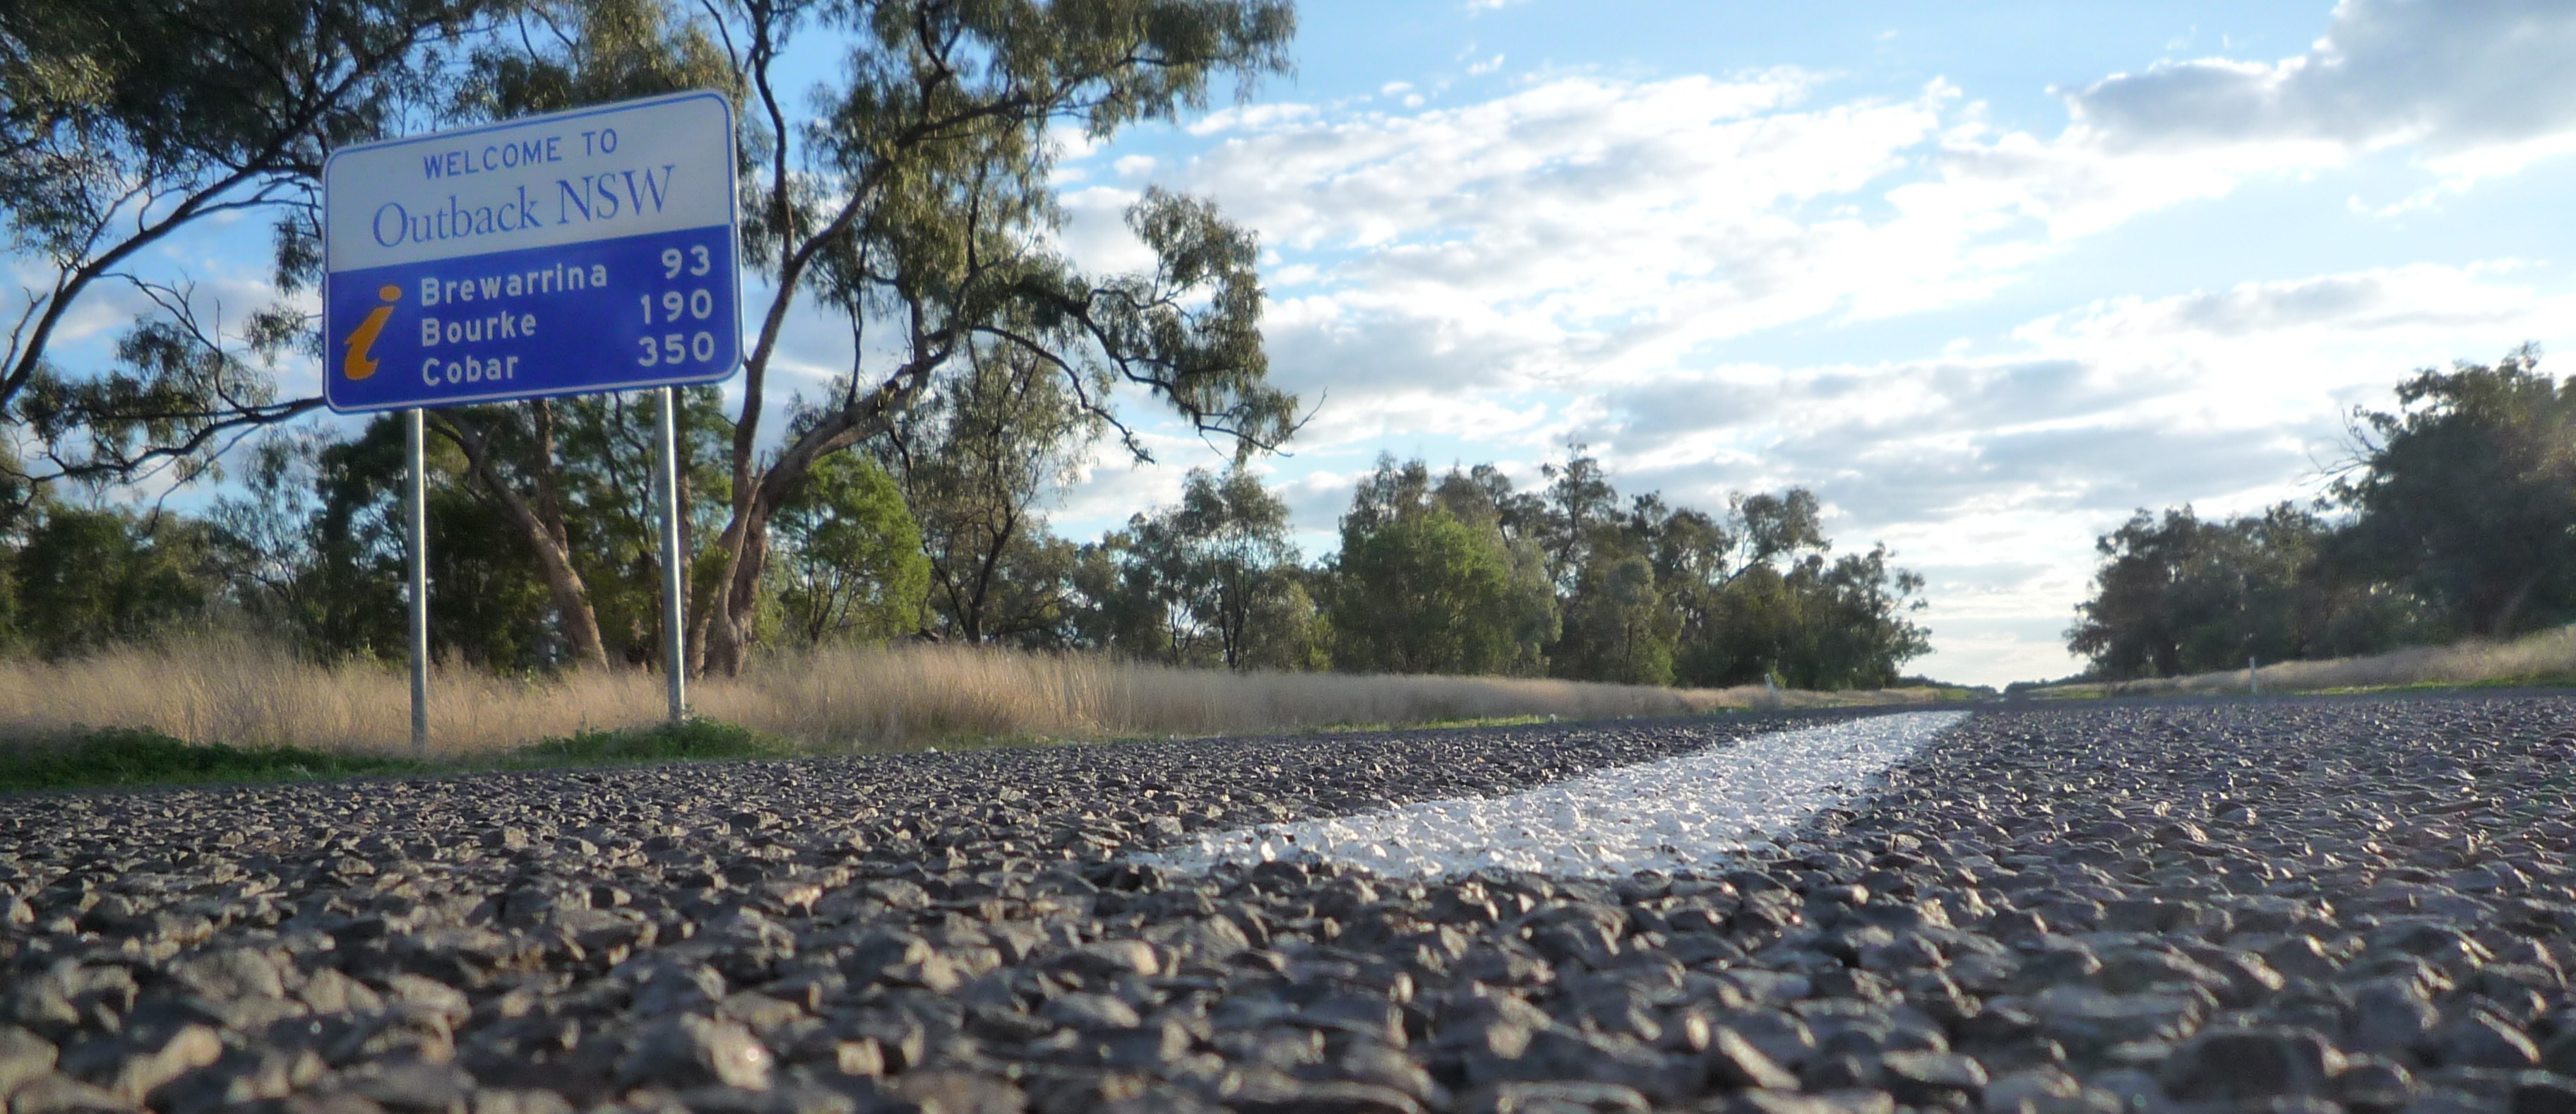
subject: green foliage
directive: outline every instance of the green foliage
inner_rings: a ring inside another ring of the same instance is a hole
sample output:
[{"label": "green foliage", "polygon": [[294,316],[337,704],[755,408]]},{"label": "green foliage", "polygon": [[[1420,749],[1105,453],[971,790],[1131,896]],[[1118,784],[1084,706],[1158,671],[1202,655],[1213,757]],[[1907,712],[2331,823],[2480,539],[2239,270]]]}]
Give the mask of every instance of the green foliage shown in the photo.
[{"label": "green foliage", "polygon": [[448,765],[284,747],[238,748],[225,744],[193,744],[146,729],[100,729],[70,740],[27,740],[0,751],[0,792],[94,787],[213,782],[262,782],[438,772],[451,769],[501,768],[508,769],[793,757],[802,752],[788,741],[730,724],[703,720],[628,729],[591,731],[539,741],[495,759]]},{"label": "green foliage", "polygon": [[0,792],[111,786],[215,782],[256,782],[415,772],[426,768],[417,762],[353,756],[289,747],[241,749],[225,745],[190,744],[147,729],[100,729],[66,742],[33,742],[20,744],[0,754]]},{"label": "green foliage", "polygon": [[2461,363],[2448,372],[2422,370],[2397,387],[2398,411],[2354,411],[2352,457],[2330,489],[2344,515],[2331,519],[2284,504],[2232,521],[2201,521],[2188,506],[2155,516],[2144,510],[2096,543],[2103,564],[2068,636],[2070,649],[2089,658],[2091,679],[2122,680],[2243,668],[2249,656],[2265,662],[2368,654],[2468,635],[2500,638],[2576,621],[2576,386],[2537,372],[2537,350],[2525,345],[2491,366]]},{"label": "green foliage", "polygon": [[[248,616],[274,631],[290,634],[314,657],[327,660],[356,655],[398,658],[406,652],[402,526],[403,436],[399,417],[384,414],[371,421],[357,439],[339,442],[320,437],[279,440],[263,446],[246,497],[221,501],[213,514],[226,558],[230,593]],[[431,438],[427,453],[432,655],[506,672],[544,671],[564,662],[564,643],[549,617],[546,593],[524,534],[465,489],[465,462],[453,446]]]},{"label": "green foliage", "polygon": [[1568,673],[1584,679],[1648,685],[1669,684],[1674,678],[1673,655],[1680,622],[1658,590],[1653,566],[1644,555],[1632,553],[1609,559],[1597,554],[1580,568],[1566,612],[1559,660],[1567,663]]},{"label": "green foliage", "polygon": [[[1155,260],[1131,274],[1087,275],[1054,248],[1062,216],[1054,191],[1055,130],[1073,124],[1097,141],[1138,120],[1168,120],[1203,104],[1213,81],[1244,83],[1284,70],[1295,17],[1286,0],[1015,0],[970,4],[900,0],[817,6],[796,0],[749,0],[729,10],[727,36],[750,89],[746,251],[780,295],[749,347],[733,473],[744,480],[726,530],[746,543],[728,549],[707,644],[709,668],[741,669],[768,550],[756,539],[788,487],[817,460],[887,433],[913,407],[998,364],[1051,377],[1066,416],[1115,428],[1136,458],[1148,453],[1111,404],[1116,390],[1141,388],[1198,430],[1234,440],[1239,454],[1273,448],[1295,431],[1296,400],[1267,381],[1255,239],[1204,202],[1149,188],[1127,214],[1130,227]],[[1061,639],[1072,614],[1062,593],[1018,582],[1016,617],[1005,617],[991,588],[1007,562],[1071,573],[1072,558],[1018,523],[980,523],[954,552],[938,513],[912,500],[934,563],[934,597],[945,633],[972,641]],[[788,442],[773,454],[755,435],[790,302],[806,295],[846,317],[860,353],[850,374],[810,397]],[[817,94],[818,119],[790,125],[775,70],[800,28],[840,33],[847,50],[839,83]]]},{"label": "green foliage", "polygon": [[1887,687],[1897,682],[1902,664],[1929,651],[1929,634],[1907,616],[1921,607],[1922,577],[1892,565],[1892,554],[1882,544],[1863,554],[1831,555],[1829,542],[1817,529],[1818,504],[1811,492],[1795,490],[1735,498],[1726,521],[1709,520],[1689,511],[1675,512],[1658,532],[1658,564],[1670,569],[1682,627],[1675,676],[1684,684],[1715,686],[1749,684],[1770,677],[1792,687],[1820,690]]},{"label": "green foliage", "polygon": [[[1267,382],[1255,238],[1206,202],[1149,188],[1128,215],[1153,264],[1130,274],[1085,274],[1054,249],[1056,133],[1069,123],[1094,138],[1205,106],[1214,86],[1286,72],[1295,19],[1286,0],[1017,0],[962,5],[941,0],[755,0],[698,6],[662,0],[251,0],[215,6],[161,0],[33,0],[0,8],[0,210],[15,248],[53,265],[0,355],[0,419],[23,426],[50,457],[48,475],[119,475],[172,457],[199,469],[228,430],[292,418],[318,400],[276,398],[269,363],[284,351],[319,352],[319,334],[294,298],[257,313],[246,331],[200,318],[192,290],[142,283],[149,303],[106,367],[61,369],[47,353],[71,307],[157,242],[211,216],[253,212],[276,218],[278,283],[293,296],[318,278],[321,250],[315,179],[328,151],[354,141],[683,88],[717,87],[742,103],[746,248],[777,298],[749,346],[739,419],[708,444],[692,437],[684,494],[694,541],[693,611],[713,666],[738,671],[750,644],[794,618],[770,569],[771,529],[817,463],[882,433],[918,400],[965,395],[988,364],[1053,380],[1045,424],[1116,429],[1141,460],[1145,445],[1117,421],[1111,392],[1140,389],[1244,454],[1277,446],[1296,429],[1296,400]],[[493,558],[449,587],[516,609],[530,568],[554,615],[532,632],[491,617],[450,639],[466,656],[531,665],[652,661],[662,641],[648,592],[659,559],[615,502],[640,502],[647,486],[590,484],[626,456],[590,401],[460,410],[437,423],[465,459],[441,478],[491,511],[454,527]],[[377,647],[383,548],[375,502],[344,490],[297,515],[235,505],[226,538],[249,610],[309,634],[326,653]],[[934,567],[950,570],[940,622],[959,638],[1057,645],[1069,636],[1072,550],[1034,521],[970,524],[962,540],[921,512]],[[802,415],[785,446],[762,436],[769,366],[800,297],[845,315],[862,357],[842,384],[787,402]],[[781,59],[810,57],[801,34],[829,35],[844,57],[823,89],[780,91]],[[367,478],[314,447],[300,465],[320,486]],[[29,491],[13,459],[0,483],[13,498]],[[299,539],[275,528],[292,516],[312,523]],[[1066,437],[1034,428],[1025,441],[1052,446]]]},{"label": "green foliage", "polygon": [[207,567],[206,532],[200,524],[169,514],[140,517],[119,509],[88,509],[55,504],[41,508],[10,563],[11,615],[17,639],[45,658],[57,659],[153,636],[203,614],[216,587]]},{"label": "green foliage", "polygon": [[2078,606],[2079,622],[2068,631],[2069,649],[2090,659],[2089,676],[2108,681],[2240,669],[2249,658],[2276,661],[2383,651],[2425,634],[2423,617],[2405,596],[2346,576],[2335,560],[2350,549],[2331,523],[2284,502],[2259,515],[2204,522],[2187,506],[2156,517],[2142,510],[2096,545],[2103,558],[2093,598]]},{"label": "green foliage", "polygon": [[1819,528],[1821,504],[1805,489],[1735,497],[1725,517],[1667,505],[1657,493],[1637,496],[1624,508],[1606,470],[1577,444],[1564,462],[1545,467],[1546,488],[1524,494],[1491,464],[1450,472],[1435,482],[1425,465],[1386,460],[1356,488],[1328,598],[1336,666],[1400,671],[1483,671],[1638,684],[1735,685],[1775,675],[1788,684],[1821,689],[1880,687],[1895,681],[1901,664],[1928,651],[1928,634],[1906,616],[1920,607],[1921,577],[1893,567],[1884,548],[1834,558]]},{"label": "green foliage", "polygon": [[709,88],[739,94],[740,78],[710,25],[661,0],[532,0],[514,11],[509,32],[477,42],[460,88],[455,89],[451,115],[458,118],[502,120],[678,91]]},{"label": "green foliage", "polygon": [[233,0],[219,5],[170,0],[24,0],[0,6],[0,218],[11,247],[40,266],[30,298],[0,348],[0,416],[30,429],[51,475],[113,475],[168,458],[200,467],[225,430],[285,419],[313,407],[317,400],[277,400],[263,353],[310,336],[301,312],[288,302],[260,311],[250,324],[251,346],[200,314],[191,289],[136,279],[147,305],[105,366],[68,368],[54,362],[53,343],[77,306],[133,274],[128,265],[171,236],[200,222],[246,214],[276,216],[283,230],[276,264],[289,293],[314,274],[319,171],[330,149],[406,129],[441,100],[456,45],[482,29],[510,0]]},{"label": "green foliage", "polygon": [[1930,651],[1928,633],[1903,616],[1906,611],[1920,608],[1921,576],[1890,565],[1891,552],[1882,544],[1863,554],[1843,554],[1827,564],[1820,557],[1801,562],[1787,578],[1803,611],[1779,661],[1780,676],[1794,687],[1821,690],[1889,687],[1897,682],[1899,664]]},{"label": "green foliage", "polygon": [[880,469],[861,458],[841,454],[819,462],[781,510],[776,527],[785,584],[778,594],[787,638],[809,645],[828,641],[882,641],[923,629],[930,567],[922,548],[922,535],[905,506],[899,487]]},{"label": "green foliage", "polygon": [[[356,439],[341,441],[318,429],[283,434],[260,441],[241,477],[241,493],[218,500],[208,517],[227,602],[256,627],[291,639],[316,658],[403,655],[402,436],[397,418],[373,420]],[[556,539],[586,589],[585,614],[594,614],[610,660],[641,664],[659,660],[661,578],[657,517],[651,507],[651,407],[634,396],[601,395],[525,407],[485,407],[433,419],[477,424],[493,474],[512,476],[541,429],[560,468],[544,489],[565,531]],[[551,670],[577,661],[560,600],[550,589],[535,541],[453,437],[431,436],[428,445],[434,653],[510,672]],[[696,465],[683,473],[684,536],[704,537],[723,510],[724,476],[711,465],[730,429],[714,389],[681,391],[682,456]]]},{"label": "green foliage", "polygon": [[641,728],[583,731],[572,736],[539,741],[512,753],[501,765],[509,767],[536,767],[793,757],[800,751],[792,742],[745,728],[712,720],[692,719],[676,724],[663,723]]},{"label": "green foliage", "polygon": [[1376,471],[1361,481],[1342,523],[1342,548],[1328,577],[1334,665],[1345,670],[1397,673],[1532,674],[1543,669],[1542,647],[1555,632],[1555,607],[1538,560],[1518,560],[1501,532],[1491,504],[1470,482],[1445,483],[1435,493],[1424,464],[1381,457]]},{"label": "green foliage", "polygon": [[1509,622],[1513,584],[1502,550],[1444,509],[1433,506],[1362,535],[1346,535],[1335,575],[1335,660],[1348,669],[1396,673],[1486,674],[1506,672],[1521,655]]},{"label": "green foliage", "polygon": [[1065,596],[1076,555],[1073,547],[1047,535],[1039,501],[1050,488],[1070,480],[1082,454],[1098,435],[1102,423],[1079,408],[1062,376],[1046,363],[1014,348],[978,348],[967,372],[903,415],[867,450],[899,487],[918,529],[925,556],[935,628],[942,636],[972,643],[1003,641],[1040,646],[1057,640],[1069,609]]},{"label": "green foliage", "polygon": [[1132,518],[1127,529],[1084,551],[1074,583],[1089,605],[1083,625],[1098,644],[1131,656],[1169,663],[1294,670],[1316,667],[1322,648],[1317,642],[1315,605],[1303,586],[1299,554],[1289,538],[1288,507],[1240,465],[1219,476],[1197,468],[1190,472],[1178,504]]},{"label": "green foliage", "polygon": [[2565,384],[2537,371],[2538,351],[2527,344],[2489,367],[2462,362],[2448,373],[2425,369],[2397,388],[2397,412],[2356,411],[2356,462],[2334,488],[2337,498],[2356,512],[2350,538],[2356,563],[2379,579],[2422,597],[2464,632],[2498,638],[2576,621],[2576,380]]},{"label": "green foliage", "polygon": [[[586,592],[608,662],[659,666],[662,656],[662,563],[658,504],[654,502],[658,405],[648,393],[579,396],[550,402],[556,440],[554,476],[540,489],[553,492],[565,531],[565,548]],[[734,431],[717,386],[681,388],[675,429],[681,463],[679,471],[683,546],[699,565],[708,562],[707,543],[719,533],[730,490],[730,477],[720,462]],[[513,424],[533,414],[537,404],[520,404],[511,417]],[[471,488],[488,503],[494,502],[489,484]],[[554,604],[559,617],[569,600]]]}]

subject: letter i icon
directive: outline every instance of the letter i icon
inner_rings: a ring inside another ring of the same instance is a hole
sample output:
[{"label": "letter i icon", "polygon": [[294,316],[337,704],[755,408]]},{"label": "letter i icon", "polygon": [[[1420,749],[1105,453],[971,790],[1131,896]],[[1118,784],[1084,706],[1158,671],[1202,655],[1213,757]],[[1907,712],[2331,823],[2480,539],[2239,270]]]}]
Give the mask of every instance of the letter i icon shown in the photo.
[{"label": "letter i icon", "polygon": [[379,289],[379,298],[386,304],[373,309],[353,332],[348,342],[348,351],[344,359],[343,371],[346,378],[355,381],[367,379],[375,373],[378,362],[370,356],[372,346],[393,311],[393,303],[398,302],[402,292],[400,286],[388,284]]}]

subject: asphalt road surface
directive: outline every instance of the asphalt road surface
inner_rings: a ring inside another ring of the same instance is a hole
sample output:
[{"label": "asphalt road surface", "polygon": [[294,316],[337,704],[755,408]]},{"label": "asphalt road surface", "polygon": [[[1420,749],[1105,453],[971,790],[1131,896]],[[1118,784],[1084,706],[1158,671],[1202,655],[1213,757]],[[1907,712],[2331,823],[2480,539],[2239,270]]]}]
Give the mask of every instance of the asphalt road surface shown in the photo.
[{"label": "asphalt road surface", "polygon": [[1387,875],[1299,854],[1183,870],[1168,853],[1218,833],[1521,793],[1854,718],[1849,714],[1216,741],[0,799],[0,1087],[15,1114],[85,1111],[546,1114],[574,1111],[1632,1111],[2384,1111],[2576,1114],[2576,1025],[2564,974],[2575,958],[2576,701],[2520,694],[2485,698],[1986,706],[1777,838],[1705,864],[1610,876],[1488,868],[1462,877]]}]

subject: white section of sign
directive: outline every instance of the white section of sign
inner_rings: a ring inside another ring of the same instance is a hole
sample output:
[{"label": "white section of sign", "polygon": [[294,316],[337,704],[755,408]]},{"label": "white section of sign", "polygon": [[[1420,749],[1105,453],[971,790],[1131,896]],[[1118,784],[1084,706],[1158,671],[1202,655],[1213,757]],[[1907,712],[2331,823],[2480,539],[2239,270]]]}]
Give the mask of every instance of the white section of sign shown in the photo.
[{"label": "white section of sign", "polygon": [[326,270],[341,271],[732,224],[736,170],[726,156],[732,149],[732,108],[718,93],[693,92],[340,149],[324,168]]},{"label": "white section of sign", "polygon": [[1718,866],[1754,841],[1790,831],[1824,807],[1850,802],[1892,764],[1907,759],[1939,732],[1967,718],[1965,711],[1896,714],[1763,735],[1678,758],[1608,770],[1506,797],[1422,802],[1362,815],[1270,825],[1204,836],[1146,859],[1179,869],[1202,870],[1224,861],[1247,865],[1278,859],[1306,857],[1348,863],[1388,876],[1452,877],[1490,868],[1574,876],[1618,877],[1642,870],[1677,871]]}]

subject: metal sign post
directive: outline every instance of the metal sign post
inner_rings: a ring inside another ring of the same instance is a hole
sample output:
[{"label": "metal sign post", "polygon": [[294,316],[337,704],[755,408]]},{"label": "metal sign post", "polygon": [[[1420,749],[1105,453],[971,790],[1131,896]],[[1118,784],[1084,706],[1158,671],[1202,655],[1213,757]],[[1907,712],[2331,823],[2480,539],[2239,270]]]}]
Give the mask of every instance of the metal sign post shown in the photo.
[{"label": "metal sign post", "polygon": [[666,386],[659,389],[657,482],[663,570],[663,610],[665,667],[670,723],[684,722],[687,714],[684,603],[685,576],[679,517],[680,509],[678,494],[677,389]]},{"label": "metal sign post", "polygon": [[663,388],[659,468],[665,578],[666,656],[674,718],[686,709],[681,634],[674,400],[667,387],[728,379],[740,363],[741,336],[734,113],[725,96],[702,90],[340,149],[323,167],[327,402],[339,413],[409,410],[415,748],[426,745],[426,608],[421,409],[571,394]]},{"label": "metal sign post", "polygon": [[425,757],[427,751],[429,662],[424,439],[424,414],[419,408],[404,411],[407,469],[405,474],[406,546],[408,553],[408,637],[410,661],[412,746],[416,757]]}]

